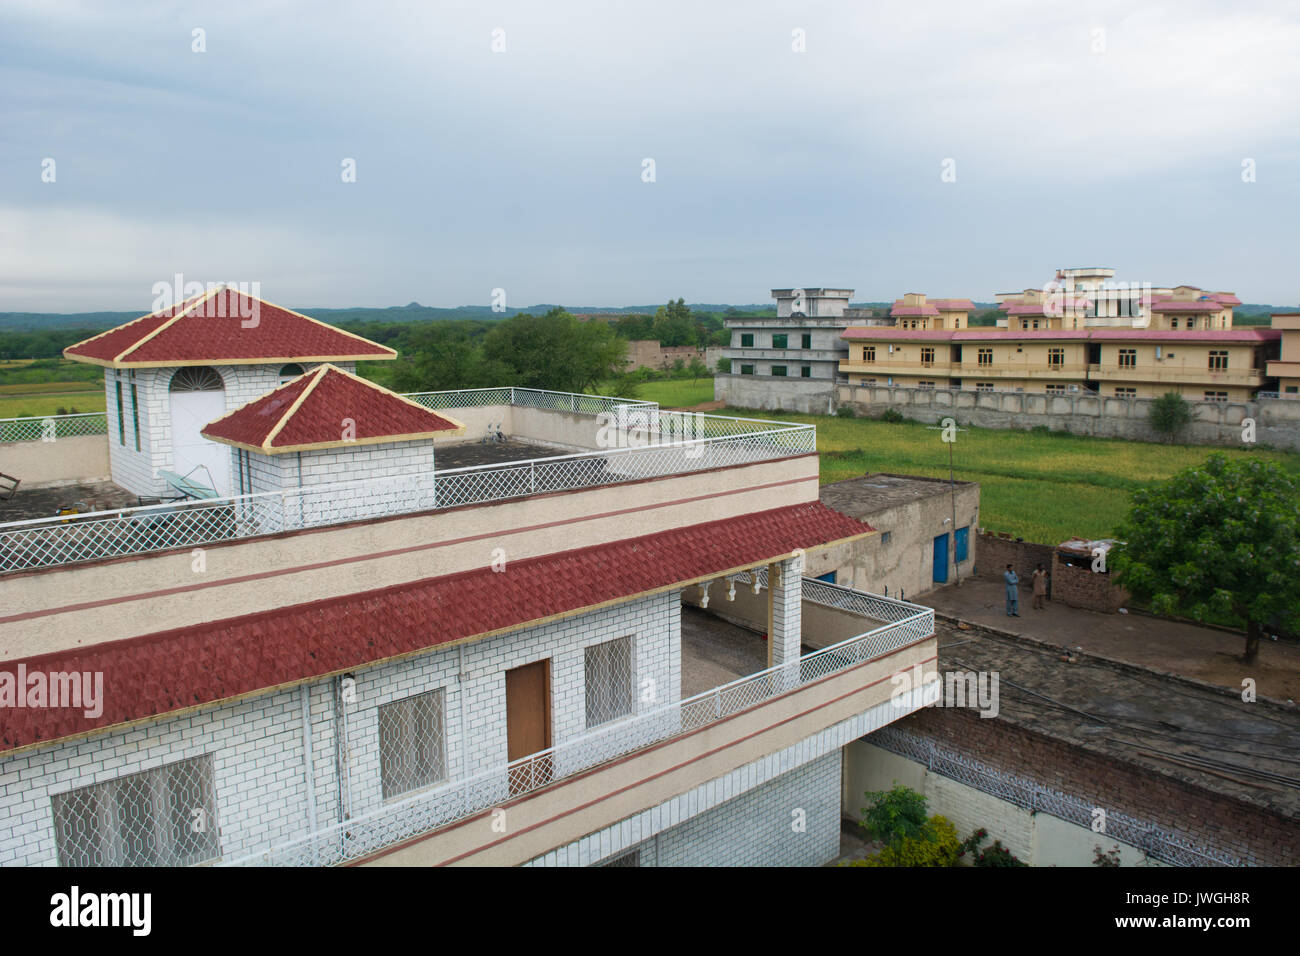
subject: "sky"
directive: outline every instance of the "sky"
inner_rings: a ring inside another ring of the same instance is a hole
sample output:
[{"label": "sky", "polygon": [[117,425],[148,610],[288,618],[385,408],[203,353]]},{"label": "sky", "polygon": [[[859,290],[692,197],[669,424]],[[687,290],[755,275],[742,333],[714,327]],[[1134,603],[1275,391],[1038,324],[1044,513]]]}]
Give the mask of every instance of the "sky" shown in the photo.
[{"label": "sky", "polygon": [[607,307],[658,302],[765,303],[772,287],[853,287],[856,301],[892,300],[907,292],[990,301],[996,293],[1043,285],[1060,267],[1109,266],[1121,280],[1234,291],[1247,303],[1300,304],[1300,2],[1020,2],[616,2],[154,2],[6,1],[0,8],[0,311],[150,310],[159,282],[258,282],[262,297],[297,308],[490,305],[498,288],[511,308],[540,302]]}]

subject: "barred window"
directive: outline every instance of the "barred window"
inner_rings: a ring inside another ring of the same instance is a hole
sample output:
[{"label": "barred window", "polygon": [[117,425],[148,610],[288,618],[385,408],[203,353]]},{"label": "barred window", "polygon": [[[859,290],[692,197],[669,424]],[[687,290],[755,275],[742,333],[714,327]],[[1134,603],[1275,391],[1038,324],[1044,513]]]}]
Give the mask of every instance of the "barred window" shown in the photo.
[{"label": "barred window", "polygon": [[992,348],[979,348],[977,352],[978,360],[978,365],[983,366],[991,366],[993,363],[993,352]]},{"label": "barred window", "polygon": [[52,796],[51,800],[59,865],[81,867],[116,866],[188,866],[220,857],[212,756],[205,755]]},{"label": "barred window", "polygon": [[1225,350],[1211,350],[1209,354],[1208,369],[1212,371],[1226,370],[1228,367],[1228,352]]},{"label": "barred window", "polygon": [[443,690],[439,689],[382,705],[379,709],[379,736],[382,791],[386,799],[438,782],[446,777],[445,753],[444,749]]},{"label": "barred window", "polygon": [[935,349],[932,347],[923,347],[921,350],[921,364],[924,366],[933,366],[935,359]]},{"label": "barred window", "polygon": [[596,864],[597,867],[627,868],[640,868],[640,849],[638,848]]},{"label": "barred window", "polygon": [[1064,364],[1065,350],[1062,348],[1050,348],[1048,351],[1049,367],[1061,368]]},{"label": "barred window", "polygon": [[585,649],[585,682],[586,726],[590,728],[629,714],[632,710],[632,641],[630,635],[600,644],[590,646]]},{"label": "barred window", "polygon": [[1136,368],[1136,349],[1118,349],[1118,361],[1119,367]]}]

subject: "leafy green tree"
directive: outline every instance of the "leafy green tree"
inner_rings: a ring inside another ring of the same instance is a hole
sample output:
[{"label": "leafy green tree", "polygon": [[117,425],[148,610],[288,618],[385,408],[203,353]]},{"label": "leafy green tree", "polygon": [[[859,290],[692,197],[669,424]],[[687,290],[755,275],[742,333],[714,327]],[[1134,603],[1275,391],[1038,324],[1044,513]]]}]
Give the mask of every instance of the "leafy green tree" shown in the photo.
[{"label": "leafy green tree", "polygon": [[665,306],[658,309],[654,319],[652,337],[657,339],[662,346],[695,346],[698,341],[697,328],[690,309],[685,305],[683,297],[674,302],[670,300]]},{"label": "leafy green tree", "polygon": [[485,357],[482,345],[483,326],[479,323],[455,321],[438,321],[419,328],[410,335],[410,347],[394,365],[388,387],[401,392],[448,390],[513,384],[510,369]]},{"label": "leafy green tree", "polygon": [[1148,422],[1155,431],[1172,439],[1178,435],[1191,422],[1191,409],[1180,393],[1170,391],[1157,398],[1152,404],[1148,413]]},{"label": "leafy green tree", "polygon": [[722,357],[716,361],[716,370],[718,374],[731,374],[731,369],[732,361],[730,358]]},{"label": "leafy green tree", "polygon": [[1121,542],[1108,556],[1119,583],[1158,613],[1184,613],[1197,620],[1233,616],[1246,622],[1244,662],[1254,663],[1265,625],[1300,631],[1300,508],[1300,481],[1272,462],[1250,459],[1231,461],[1221,454],[1214,454],[1202,465],[1187,468],[1167,481],[1134,492],[1130,512],[1115,531]]},{"label": "leafy green tree", "polygon": [[579,322],[563,308],[555,307],[542,316],[519,314],[503,321],[488,332],[484,339],[484,355],[488,362],[497,363],[511,372],[511,384],[560,391],[581,392],[601,381],[610,379],[622,371],[626,356],[626,341],[617,337],[606,322]]},{"label": "leafy green tree", "polygon": [[687,367],[687,371],[693,382],[703,377],[709,376],[708,368],[702,359],[698,357],[693,357]]}]

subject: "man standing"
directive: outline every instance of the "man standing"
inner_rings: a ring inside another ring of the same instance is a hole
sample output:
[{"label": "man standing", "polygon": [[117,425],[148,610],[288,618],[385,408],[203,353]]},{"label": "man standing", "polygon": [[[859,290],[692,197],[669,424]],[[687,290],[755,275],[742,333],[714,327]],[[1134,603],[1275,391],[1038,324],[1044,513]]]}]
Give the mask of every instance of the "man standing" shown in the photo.
[{"label": "man standing", "polygon": [[1018,616],[1018,586],[1019,580],[1011,564],[1007,564],[1004,579],[1006,586],[1006,608],[1007,616]]},{"label": "man standing", "polygon": [[1037,567],[1032,576],[1032,588],[1033,598],[1032,607],[1036,609],[1045,609],[1045,600],[1047,589],[1047,573],[1040,562]]}]

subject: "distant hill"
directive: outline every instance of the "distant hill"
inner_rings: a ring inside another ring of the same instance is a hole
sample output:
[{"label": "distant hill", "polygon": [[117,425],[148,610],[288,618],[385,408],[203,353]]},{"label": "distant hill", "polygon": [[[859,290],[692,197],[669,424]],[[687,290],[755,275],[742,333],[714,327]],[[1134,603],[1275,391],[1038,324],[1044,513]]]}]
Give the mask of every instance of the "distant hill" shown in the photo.
[{"label": "distant hill", "polygon": [[[392,323],[463,319],[493,320],[525,312],[541,314],[556,306],[552,304],[536,304],[523,308],[508,308],[503,312],[494,312],[489,306],[429,307],[413,302],[407,305],[382,308],[293,308],[298,311],[336,325],[353,325],[363,323]],[[0,332],[37,332],[72,329],[105,330],[140,317],[142,312],[37,313],[32,312],[0,312]],[[1281,306],[1248,303],[1234,308],[1234,317],[1244,325],[1266,325],[1268,316],[1274,312],[1300,311],[1300,306]],[[773,303],[738,305],[714,303],[688,303],[693,312],[724,314],[729,311],[775,313]],[[661,304],[618,307],[564,306],[570,313],[619,315],[632,314],[654,314]],[[854,308],[887,308],[893,302],[852,302]],[[996,303],[977,303],[977,312],[996,308]]]}]

